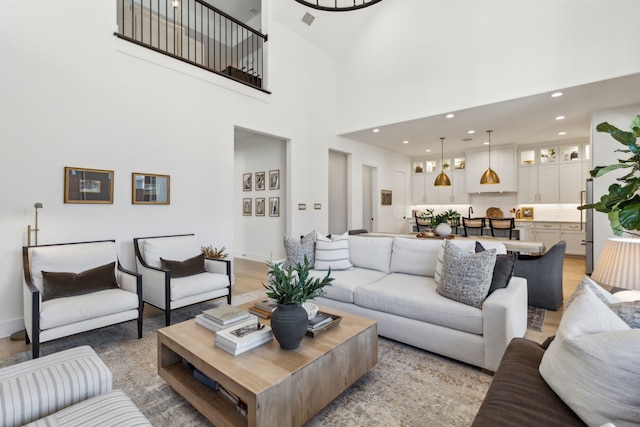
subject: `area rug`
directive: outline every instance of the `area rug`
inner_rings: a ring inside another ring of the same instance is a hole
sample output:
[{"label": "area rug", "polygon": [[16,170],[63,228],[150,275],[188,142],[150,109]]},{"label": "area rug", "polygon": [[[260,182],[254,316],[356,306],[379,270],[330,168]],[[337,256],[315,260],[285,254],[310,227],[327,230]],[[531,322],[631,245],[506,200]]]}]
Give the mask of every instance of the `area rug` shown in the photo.
[{"label": "area rug", "polygon": [[543,327],[546,314],[546,309],[532,306],[528,306],[527,315],[527,329],[540,332],[543,331]]},{"label": "area rug", "polygon": [[[470,425],[486,393],[492,377],[477,368],[393,341],[379,338],[378,364],[305,425],[309,427],[332,426],[465,426]],[[92,346],[113,372],[114,387],[124,390],[154,426],[210,426],[211,424],[157,375],[157,329],[164,326],[164,315],[144,319],[143,339],[137,339],[136,325],[133,321],[42,344],[42,355],[85,344]],[[174,311],[171,318],[175,323],[189,319],[214,304],[207,303]],[[30,359],[30,351],[0,360],[0,366],[6,366]]]}]

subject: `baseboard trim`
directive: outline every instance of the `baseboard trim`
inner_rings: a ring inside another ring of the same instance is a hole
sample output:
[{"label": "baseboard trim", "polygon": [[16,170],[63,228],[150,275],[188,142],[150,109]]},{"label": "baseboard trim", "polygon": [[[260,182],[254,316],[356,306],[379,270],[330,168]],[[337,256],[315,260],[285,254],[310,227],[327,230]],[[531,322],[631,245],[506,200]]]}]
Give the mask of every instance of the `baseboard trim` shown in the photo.
[{"label": "baseboard trim", "polygon": [[14,319],[0,322],[0,337],[8,337],[14,333],[21,330],[25,329],[25,326],[23,318],[17,318],[19,319]]}]

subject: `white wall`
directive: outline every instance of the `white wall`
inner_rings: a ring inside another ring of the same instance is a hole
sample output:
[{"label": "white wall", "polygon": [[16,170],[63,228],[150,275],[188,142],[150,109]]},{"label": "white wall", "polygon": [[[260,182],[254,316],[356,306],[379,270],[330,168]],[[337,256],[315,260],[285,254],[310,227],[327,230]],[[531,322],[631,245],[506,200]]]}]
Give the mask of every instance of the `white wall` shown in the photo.
[{"label": "white wall", "polygon": [[636,0],[620,0],[613,2],[598,0],[484,0],[464,0],[435,2],[420,0],[394,0],[382,2],[370,8],[371,18],[349,40],[338,62],[338,131],[342,133],[449,112],[636,73],[640,70],[640,55],[635,54],[640,33],[637,18],[640,14],[640,3]]},{"label": "white wall", "polygon": [[[278,217],[269,216],[269,198],[278,196],[281,208],[287,205],[286,192],[288,185],[288,179],[286,171],[286,141],[271,137],[254,134],[253,136],[235,140],[235,146],[234,167],[235,171],[232,181],[234,188],[235,199],[234,208],[234,255],[257,261],[273,260],[284,258],[284,251],[282,240],[286,227],[286,211],[281,211]],[[270,190],[269,179],[269,172],[273,170],[279,170],[280,176],[280,188],[276,190]],[[266,180],[264,190],[256,191],[255,172],[264,172]],[[241,184],[244,173],[252,173],[252,191],[244,191]],[[265,216],[256,216],[255,203],[257,198],[265,198]],[[251,216],[244,216],[242,210],[242,203],[244,198],[250,198],[252,207]]]},{"label": "white wall", "polygon": [[[596,132],[595,128],[599,123],[607,122],[617,127],[621,130],[629,132],[631,121],[636,115],[640,114],[640,104],[631,106],[593,112],[592,117],[592,133],[591,137],[592,157],[592,168],[596,166],[604,166],[616,163],[619,158],[625,159],[631,156],[627,153],[619,153],[614,150],[625,148],[607,133]],[[596,265],[607,238],[614,237],[607,215],[594,210],[594,266]],[[593,180],[594,202],[599,201],[602,195],[608,194],[608,187],[615,182],[617,178],[629,173],[629,169],[617,170]]]}]

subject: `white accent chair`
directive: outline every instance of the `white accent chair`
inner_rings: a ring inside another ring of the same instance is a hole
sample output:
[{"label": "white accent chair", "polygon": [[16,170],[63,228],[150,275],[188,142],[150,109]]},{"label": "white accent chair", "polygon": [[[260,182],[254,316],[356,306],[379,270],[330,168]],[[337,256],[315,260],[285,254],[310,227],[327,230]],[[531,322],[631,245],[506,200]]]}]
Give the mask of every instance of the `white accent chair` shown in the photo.
[{"label": "white accent chair", "polygon": [[[76,334],[136,319],[138,323],[138,338],[142,338],[142,313],[143,309],[141,277],[136,273],[124,269],[118,261],[115,240],[96,241],[23,247],[24,287],[24,317],[26,332],[26,343],[32,342],[32,357],[38,359],[41,343]],[[53,285],[45,290],[44,274],[53,273],[63,277],[71,273],[79,274],[100,267],[107,267],[110,263],[114,263],[115,283],[112,275],[109,288],[100,285],[100,279],[93,279],[93,288],[82,288],[86,282],[69,280],[69,287],[72,291],[65,291],[66,284],[63,279],[57,279],[56,288],[63,296],[53,295],[49,298]]]},{"label": "white accent chair", "polygon": [[134,238],[134,247],[137,265],[137,271],[142,275],[143,291],[143,298],[145,302],[165,311],[165,322],[168,327],[171,323],[171,310],[226,296],[227,302],[231,305],[231,261],[223,259],[204,259],[206,272],[173,279],[169,270],[161,268],[161,260],[184,261],[201,254],[201,247],[196,237],[192,234]]}]

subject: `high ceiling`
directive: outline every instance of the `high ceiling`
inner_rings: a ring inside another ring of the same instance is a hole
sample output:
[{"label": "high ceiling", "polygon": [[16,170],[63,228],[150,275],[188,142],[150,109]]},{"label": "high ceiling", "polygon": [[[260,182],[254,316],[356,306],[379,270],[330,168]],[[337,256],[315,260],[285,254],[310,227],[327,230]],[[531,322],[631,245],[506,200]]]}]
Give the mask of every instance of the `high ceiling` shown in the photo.
[{"label": "high ceiling", "polygon": [[[628,76],[580,86],[556,89],[564,94],[556,98],[550,97],[550,92],[459,111],[443,111],[437,115],[404,122],[389,124],[380,124],[378,133],[373,133],[371,129],[365,129],[341,135],[350,139],[384,148],[413,157],[440,154],[440,137],[445,137],[445,152],[451,153],[481,146],[487,139],[486,130],[492,129],[491,140],[493,145],[515,144],[519,145],[563,141],[588,140],[591,130],[590,112],[599,110],[640,103],[640,73]],[[269,3],[275,19],[295,33],[339,59],[345,49],[345,43],[361,26],[365,25],[377,6],[351,12],[324,12],[306,7],[292,0]],[[260,0],[211,0],[213,4],[230,14],[252,18],[247,14],[250,9],[261,11]],[[316,17],[311,26],[301,21],[306,12]],[[454,113],[454,117],[449,119],[444,118],[447,113]],[[564,120],[555,120],[559,116],[564,116]],[[468,130],[475,130],[475,134],[468,134]],[[433,150],[427,154],[426,149]]]}]

